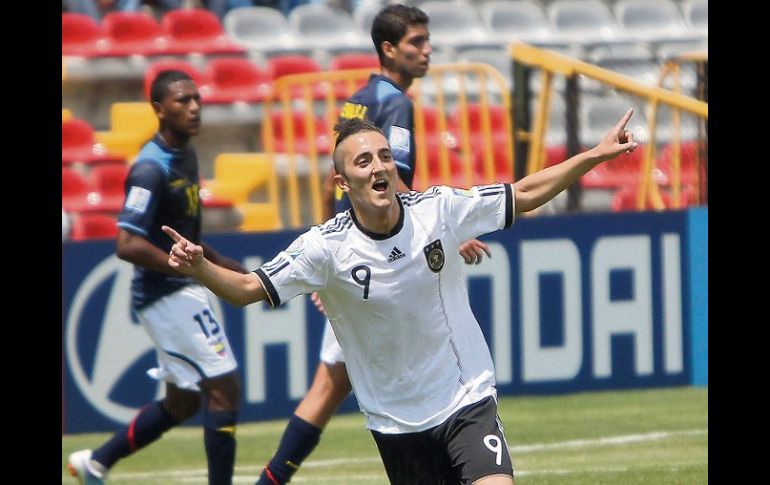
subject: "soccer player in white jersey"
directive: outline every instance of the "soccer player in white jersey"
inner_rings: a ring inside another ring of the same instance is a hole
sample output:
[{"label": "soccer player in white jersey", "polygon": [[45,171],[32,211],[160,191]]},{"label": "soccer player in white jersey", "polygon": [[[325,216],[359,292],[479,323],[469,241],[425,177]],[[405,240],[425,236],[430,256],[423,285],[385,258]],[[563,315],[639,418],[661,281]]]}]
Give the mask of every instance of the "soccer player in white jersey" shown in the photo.
[{"label": "soccer player in white jersey", "polygon": [[345,354],[351,384],[380,452],[389,480],[394,484],[464,484],[501,485],[513,483],[513,466],[497,412],[494,370],[490,352],[469,303],[462,274],[462,261],[454,256],[463,241],[511,226],[515,213],[530,211],[547,202],[599,163],[636,148],[632,135],[624,129],[633,111],[629,110],[596,147],[511,184],[493,184],[462,190],[438,185],[424,192],[396,193],[396,169],[387,139],[377,127],[362,119],[342,120],[335,128],[339,134],[333,157],[336,171],[335,182],[350,198],[352,208],[302,234],[272,260],[246,275],[211,264],[204,256],[202,247],[188,241],[166,225],[163,230],[174,240],[168,265],[189,275],[232,304],[243,305],[265,300],[275,307],[300,294],[317,292]]}]

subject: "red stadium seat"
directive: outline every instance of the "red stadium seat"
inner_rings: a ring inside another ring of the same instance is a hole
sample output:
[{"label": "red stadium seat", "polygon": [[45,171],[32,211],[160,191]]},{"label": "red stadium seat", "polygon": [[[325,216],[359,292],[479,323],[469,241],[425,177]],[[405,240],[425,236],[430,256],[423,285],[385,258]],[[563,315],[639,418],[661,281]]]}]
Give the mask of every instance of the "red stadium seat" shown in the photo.
[{"label": "red stadium seat", "polygon": [[120,212],[122,208],[125,196],[125,183],[129,170],[129,166],[125,164],[121,165],[108,165],[93,168],[89,174],[89,180],[90,184],[100,196],[100,200],[98,204],[98,209],[107,212]]},{"label": "red stadium seat", "polygon": [[508,149],[507,143],[494,143],[492,146],[492,153],[494,164],[495,175],[493,180],[487,179],[485,172],[484,149],[482,145],[474,147],[474,169],[484,183],[503,182],[509,182],[513,181],[513,174],[512,163],[513,159],[512,154]]},{"label": "red stadium seat", "polygon": [[[276,56],[267,60],[266,67],[267,74],[274,82],[281,77],[294,74],[313,73],[322,71],[321,67],[310,57],[299,55],[287,55],[285,56]],[[328,87],[325,83],[312,83],[310,87],[312,99],[321,99],[325,98]],[[304,90],[302,86],[294,86],[290,91],[290,97],[293,99],[302,98]]]},{"label": "red stadium seat", "polygon": [[[635,151],[630,154],[622,154],[611,160],[600,164],[580,178],[580,183],[583,187],[590,188],[617,188],[629,185],[634,185],[639,183],[641,179],[641,168],[644,156],[645,147],[641,144]],[[666,183],[660,171],[652,169],[651,174],[655,182],[659,184]]]},{"label": "red stadium seat", "polygon": [[90,17],[84,14],[66,12],[62,14],[62,55],[67,56],[73,56],[92,57],[104,55],[108,48],[109,43],[100,25]]},{"label": "red stadium seat", "polygon": [[165,54],[183,55],[194,53],[198,53],[206,55],[218,55],[222,54],[237,55],[246,54],[246,50],[234,42],[226,35],[218,18],[215,14],[205,9],[195,8],[191,9],[177,9],[168,11],[162,18],[161,25],[163,32],[167,35],[169,43],[165,50]]},{"label": "red stadium seat", "polygon": [[144,12],[130,12],[114,11],[106,14],[101,25],[109,40],[109,54],[115,56],[143,55],[148,56],[161,54],[168,42],[163,34],[160,24],[150,15]]},{"label": "red stadium seat", "polygon": [[[489,104],[488,108],[489,126],[494,144],[504,143],[510,135],[507,131],[505,121],[508,115],[502,106]],[[482,104],[474,103],[467,104],[467,113],[466,117],[468,124],[470,142],[472,146],[477,145],[484,142],[484,136],[482,130]],[[458,144],[462,143],[461,132],[461,120],[462,112],[459,106],[450,113],[449,122],[449,129],[456,137]]]},{"label": "red stadium seat", "polygon": [[[697,161],[698,157],[698,143],[694,141],[690,142],[682,142],[680,146],[680,183],[688,185],[695,184],[699,181],[698,175],[699,169]],[[671,183],[672,177],[672,160],[675,148],[671,145],[667,145],[660,154],[657,161],[657,166],[663,173],[667,179],[668,183]],[[700,180],[705,182],[706,176],[705,163],[702,162],[701,176]]]},{"label": "red stadium seat", "polygon": [[80,213],[73,216],[71,235],[72,241],[81,241],[93,239],[101,239],[114,238],[118,235],[117,218],[102,214],[86,214]]},{"label": "red stadium seat", "polygon": [[474,180],[470,184],[466,183],[463,171],[463,162],[461,157],[455,150],[447,149],[450,174],[450,180],[444,179],[441,174],[441,149],[437,147],[427,151],[427,156],[428,174],[427,187],[435,185],[446,185],[466,188],[473,184]]},{"label": "red stadium seat", "polygon": [[89,196],[91,192],[91,187],[88,181],[76,171],[70,168],[62,167],[62,208],[68,212],[75,212],[87,210],[92,210],[92,204],[89,203]]},{"label": "red stadium seat", "polygon": [[[298,153],[305,154],[309,153],[310,142],[307,131],[305,128],[305,111],[294,111],[291,118],[293,123],[294,143],[294,153]],[[330,154],[333,146],[329,135],[330,131],[328,124],[323,117],[314,117],[315,138],[314,142],[318,154]],[[288,152],[288,145],[283,125],[283,117],[282,112],[275,111],[271,115],[274,144],[274,151],[277,153],[284,153]],[[264,131],[267,124],[263,124]],[[264,133],[262,138],[265,139]]]},{"label": "red stadium seat", "polygon": [[271,94],[271,81],[269,75],[250,60],[241,58],[218,58],[208,62],[203,76],[210,82],[201,91],[204,103],[221,104],[232,103],[238,101],[253,103],[264,101]]},{"label": "red stadium seat", "polygon": [[103,145],[95,142],[93,129],[89,123],[83,120],[76,118],[71,118],[62,122],[62,164],[67,165],[75,163],[93,164],[114,163],[125,163],[124,157],[107,153]]},{"label": "red stadium seat", "polygon": [[[379,69],[379,60],[377,55],[369,54],[342,54],[331,59],[329,66],[329,70],[348,70],[370,68],[376,73]],[[342,80],[334,83],[335,98],[343,100],[351,96],[354,92],[366,84],[367,79],[357,80],[351,84]]]},{"label": "red stadium seat", "polygon": [[148,67],[144,75],[144,91],[148,101],[150,98],[150,90],[152,83],[155,78],[161,71],[171,69],[183,71],[190,75],[200,89],[205,83],[205,77],[200,71],[189,62],[181,60],[168,59],[155,62]]}]

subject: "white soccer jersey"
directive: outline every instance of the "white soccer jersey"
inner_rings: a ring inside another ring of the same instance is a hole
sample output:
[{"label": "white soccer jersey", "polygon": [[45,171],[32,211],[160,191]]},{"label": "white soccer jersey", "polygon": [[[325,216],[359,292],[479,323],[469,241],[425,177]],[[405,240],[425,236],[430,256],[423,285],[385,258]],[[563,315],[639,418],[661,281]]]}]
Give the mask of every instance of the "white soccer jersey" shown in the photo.
[{"label": "white soccer jersey", "polygon": [[493,363],[483,335],[470,307],[458,250],[460,244],[472,238],[510,226],[514,218],[513,196],[510,184],[493,184],[464,190],[441,186],[419,193],[398,194],[402,217],[390,235],[374,234],[362,228],[351,211],[347,211],[301,235],[287,249],[255,271],[267,291],[270,304],[274,307],[298,295],[318,291],[335,333],[344,351],[348,373],[360,407],[368,419],[367,427],[382,433],[405,433],[422,431],[439,425],[458,409],[495,393]]}]

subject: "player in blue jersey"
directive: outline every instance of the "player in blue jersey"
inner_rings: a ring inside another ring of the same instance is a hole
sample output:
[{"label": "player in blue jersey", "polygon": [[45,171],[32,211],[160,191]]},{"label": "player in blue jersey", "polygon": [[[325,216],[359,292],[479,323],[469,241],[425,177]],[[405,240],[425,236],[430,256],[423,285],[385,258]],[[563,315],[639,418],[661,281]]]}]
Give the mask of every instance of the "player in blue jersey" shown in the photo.
[{"label": "player in blue jersey", "polygon": [[203,247],[190,242],[169,226],[162,229],[175,241],[168,262],[171,267],[189,274],[226,301],[241,306],[265,300],[274,308],[299,295],[318,291],[346,357],[347,370],[362,412],[376,443],[389,480],[393,485],[513,485],[513,464],[497,411],[495,373],[490,351],[471,309],[460,260],[453,256],[463,241],[512,226],[517,214],[533,210],[547,202],[600,163],[637,148],[626,125],[634,111],[630,108],[595,147],[512,183],[497,183],[460,189],[437,185],[423,192],[396,193],[396,163],[383,132],[366,120],[346,119],[336,125],[339,135],[334,152],[335,183],[349,195],[352,208],[298,236],[289,247],[246,276],[208,262]]},{"label": "player in blue jersey", "polygon": [[[396,190],[401,193],[411,191],[415,168],[414,108],[407,91],[415,79],[424,77],[428,71],[432,50],[429,40],[428,15],[419,8],[399,4],[384,7],[373,19],[371,36],[380,61],[380,73],[371,75],[367,84],[353,94],[344,104],[340,114],[341,119],[359,118],[368,120],[383,131],[390,144],[398,174]],[[319,365],[310,388],[290,419],[276,452],[262,472],[258,485],[286,483],[319,442],[320,434],[336,410],[351,391],[343,354],[331,327],[327,321],[324,331]],[[326,219],[351,207],[349,201],[341,190],[336,190],[333,180],[335,173],[332,168],[325,185],[324,204]],[[467,264],[480,263],[484,253],[490,254],[488,246],[483,242],[473,239],[461,245],[459,252]],[[314,293],[312,298],[319,310],[323,311],[323,305]]]},{"label": "player in blue jersey", "polygon": [[169,267],[167,263],[173,241],[160,229],[164,225],[173,224],[185,237],[202,244],[215,263],[238,272],[247,272],[237,261],[222,256],[200,241],[201,209],[199,198],[199,170],[196,152],[188,141],[199,132],[201,121],[201,102],[197,86],[188,74],[170,69],[158,74],[151,86],[151,102],[159,122],[159,130],[140,152],[127,177],[125,203],[118,220],[117,256],[134,264],[134,274],[131,286],[132,308],[155,344],[158,367],[147,371],[151,377],[165,381],[166,393],[164,399],[146,405],[128,425],[99,448],[75,452],[69,456],[69,469],[82,485],[102,484],[110,468],[120,459],[131,454],[156,440],[166,431],[198,413],[203,402],[204,443],[209,467],[209,485],[231,485],[236,446],[235,432],[240,396],[240,382],[237,365],[224,330],[210,306],[206,290],[188,276]]}]

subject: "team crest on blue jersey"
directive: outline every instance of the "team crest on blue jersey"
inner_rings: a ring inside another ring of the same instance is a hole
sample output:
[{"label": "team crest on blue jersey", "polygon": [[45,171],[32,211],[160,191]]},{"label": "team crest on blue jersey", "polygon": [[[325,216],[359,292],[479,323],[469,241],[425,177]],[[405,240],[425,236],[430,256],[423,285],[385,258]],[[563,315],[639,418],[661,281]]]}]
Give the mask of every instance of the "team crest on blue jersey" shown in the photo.
[{"label": "team crest on blue jersey", "polygon": [[426,257],[429,268],[434,272],[439,272],[443,268],[445,260],[445,256],[440,239],[432,242],[423,248],[424,253]]}]

